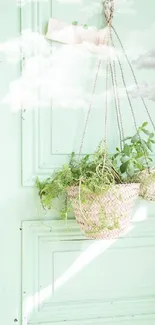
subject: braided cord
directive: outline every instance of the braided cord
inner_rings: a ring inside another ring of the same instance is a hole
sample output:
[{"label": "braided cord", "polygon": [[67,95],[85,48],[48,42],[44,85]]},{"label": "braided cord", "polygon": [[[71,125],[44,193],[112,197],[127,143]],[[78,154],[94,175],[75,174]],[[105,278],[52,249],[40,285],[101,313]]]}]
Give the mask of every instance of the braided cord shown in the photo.
[{"label": "braided cord", "polygon": [[[123,121],[122,119],[121,108],[119,95],[118,88],[117,76],[116,71],[116,67],[115,60],[113,60],[113,75],[115,83],[116,88],[117,102],[118,119],[119,119],[120,126],[122,137],[123,140],[125,138],[124,131]],[[110,33],[110,37],[111,43],[113,48],[115,49],[114,43],[113,40],[112,33]]]},{"label": "braided cord", "polygon": [[[140,89],[140,88],[136,77],[132,66],[130,61],[127,55],[123,45],[119,36],[116,30],[112,25],[111,27],[113,30],[121,46],[122,51],[125,56],[126,59],[131,71],[136,85],[138,89],[139,91]],[[140,98],[145,108],[148,115],[150,121],[152,125],[154,130],[155,130],[155,125],[152,118],[147,106],[145,102],[143,97],[141,95]]]},{"label": "braided cord", "polygon": [[[138,134],[140,141],[142,140],[138,130],[136,119],[133,107],[132,108],[132,104],[129,94],[125,80],[123,71],[119,56],[116,50],[116,54],[118,62],[120,69],[122,79],[123,83],[126,93],[128,101],[131,111],[133,119],[134,124],[136,131]],[[149,171],[149,166],[145,151],[143,147],[142,148],[144,155],[145,161],[148,169]],[[115,46],[113,42],[113,46],[115,49]]]},{"label": "braided cord", "polygon": [[79,153],[79,157],[80,157],[82,150],[85,136],[86,132],[89,119],[90,115],[93,102],[93,99],[96,87],[97,80],[101,64],[101,60],[100,59],[97,65],[97,70],[96,72],[94,81],[93,86],[92,92],[91,99],[87,115],[85,124],[84,129],[82,136],[80,148]]}]

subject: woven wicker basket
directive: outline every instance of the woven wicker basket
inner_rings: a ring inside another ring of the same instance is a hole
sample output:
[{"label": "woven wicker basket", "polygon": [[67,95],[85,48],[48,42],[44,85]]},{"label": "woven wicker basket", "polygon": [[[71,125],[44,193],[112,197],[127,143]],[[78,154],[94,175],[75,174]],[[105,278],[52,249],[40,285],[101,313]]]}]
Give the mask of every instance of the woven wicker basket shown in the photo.
[{"label": "woven wicker basket", "polygon": [[137,198],[139,194],[139,187],[140,185],[136,183],[130,184],[124,184],[114,185],[108,188],[102,195],[88,194],[87,199],[83,202],[80,203],[79,196],[79,187],[73,187],[69,188],[68,192],[68,196],[71,201],[74,213],[74,214],[82,232],[88,237],[94,239],[110,239],[118,237],[129,225],[131,219],[132,209]]},{"label": "woven wicker basket", "polygon": [[151,168],[149,172],[147,169],[138,174],[138,180],[140,183],[140,194],[139,194],[141,198],[151,201],[155,201],[155,168]]}]

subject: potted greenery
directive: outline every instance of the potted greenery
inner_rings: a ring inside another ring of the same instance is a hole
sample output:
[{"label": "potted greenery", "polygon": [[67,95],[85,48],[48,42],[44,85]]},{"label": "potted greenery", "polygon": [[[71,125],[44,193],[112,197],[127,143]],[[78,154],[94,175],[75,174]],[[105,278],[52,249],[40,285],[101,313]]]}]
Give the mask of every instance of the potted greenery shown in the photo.
[{"label": "potted greenery", "polygon": [[134,203],[138,196],[139,190],[139,184],[128,179],[124,179],[115,164],[113,157],[110,157],[101,144],[93,155],[86,155],[80,159],[73,153],[68,164],[64,166],[43,182],[40,182],[37,178],[37,186],[39,190],[39,195],[44,208],[52,208],[54,199],[64,196],[65,198],[65,203],[67,202],[66,198],[68,198],[71,204],[65,204],[65,208],[61,210],[61,215],[66,218],[71,206],[73,209],[74,215],[84,234],[90,238],[103,238],[107,239],[114,238],[120,235],[130,223],[131,214]]},{"label": "potted greenery", "polygon": [[145,199],[150,200],[155,200],[155,168],[152,168],[153,161],[152,157],[153,153],[153,146],[155,143],[155,135],[146,128],[149,123],[145,122],[137,129],[136,135],[135,133],[134,136],[125,138],[122,149],[117,148],[117,153],[113,156],[113,160],[119,167],[119,171],[124,179],[130,178],[135,180],[135,181],[140,183],[140,196]]}]

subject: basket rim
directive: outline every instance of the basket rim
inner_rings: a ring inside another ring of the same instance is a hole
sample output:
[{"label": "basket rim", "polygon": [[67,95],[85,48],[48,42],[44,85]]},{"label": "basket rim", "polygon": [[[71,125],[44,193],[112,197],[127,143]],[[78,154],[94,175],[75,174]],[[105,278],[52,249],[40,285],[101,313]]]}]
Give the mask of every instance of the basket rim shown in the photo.
[{"label": "basket rim", "polygon": [[[134,182],[132,183],[127,183],[115,184],[107,185],[107,189],[109,186],[109,189],[113,187],[128,187],[126,186],[130,187],[135,186],[140,187],[141,183],[142,182]],[[75,185],[71,186],[69,186],[67,190],[67,191],[72,188],[79,188],[79,186]]]},{"label": "basket rim", "polygon": [[[100,198],[106,195],[107,195],[108,192],[119,191],[119,189],[124,192],[131,191],[131,193],[135,192],[135,196],[137,197],[139,196],[140,188],[140,183],[127,183],[125,184],[115,184],[111,186],[108,186],[107,184],[107,188],[105,192],[104,191],[100,193],[88,193],[88,196],[95,197],[93,198],[97,197]],[[67,190],[68,197],[72,198],[79,193],[79,186],[70,186]]]}]

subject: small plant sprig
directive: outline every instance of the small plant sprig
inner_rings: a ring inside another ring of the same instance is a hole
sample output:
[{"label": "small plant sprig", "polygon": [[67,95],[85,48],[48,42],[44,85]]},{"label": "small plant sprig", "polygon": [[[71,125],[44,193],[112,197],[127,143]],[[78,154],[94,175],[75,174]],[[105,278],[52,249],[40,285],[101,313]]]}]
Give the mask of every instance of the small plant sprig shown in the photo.
[{"label": "small plant sprig", "polygon": [[125,138],[123,141],[123,149],[121,150],[120,148],[116,148],[116,153],[113,157],[113,161],[118,167],[119,172],[123,175],[124,178],[129,177],[133,177],[140,171],[144,170],[145,168],[149,168],[152,162],[153,144],[155,144],[155,134],[151,132],[146,128],[148,124],[147,122],[144,122],[138,129],[136,133],[134,136]]},{"label": "small plant sprig", "polygon": [[[72,25],[77,26],[79,24],[78,21],[74,21],[73,20]],[[86,23],[85,25],[84,23],[83,28],[88,29],[88,25]]]}]

